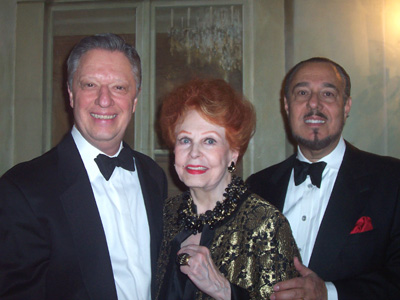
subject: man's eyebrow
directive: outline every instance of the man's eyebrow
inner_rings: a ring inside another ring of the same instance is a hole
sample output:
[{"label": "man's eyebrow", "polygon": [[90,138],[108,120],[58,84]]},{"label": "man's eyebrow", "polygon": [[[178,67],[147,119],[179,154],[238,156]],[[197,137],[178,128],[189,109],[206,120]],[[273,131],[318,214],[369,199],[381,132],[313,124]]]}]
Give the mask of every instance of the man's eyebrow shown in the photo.
[{"label": "man's eyebrow", "polygon": [[[310,84],[307,82],[300,82],[295,85],[294,85],[292,90],[293,90],[299,87],[308,87]],[[326,87],[335,89],[337,92],[338,90],[337,86],[331,83],[327,82],[325,82],[324,84],[323,82],[323,87]]]},{"label": "man's eyebrow", "polygon": [[297,84],[293,86],[292,90],[297,89],[295,88],[309,86],[309,83],[307,82],[301,82],[297,83]]},{"label": "man's eyebrow", "polygon": [[337,92],[338,90],[337,86],[331,83],[327,82],[322,84],[324,85],[322,86],[335,89]]}]

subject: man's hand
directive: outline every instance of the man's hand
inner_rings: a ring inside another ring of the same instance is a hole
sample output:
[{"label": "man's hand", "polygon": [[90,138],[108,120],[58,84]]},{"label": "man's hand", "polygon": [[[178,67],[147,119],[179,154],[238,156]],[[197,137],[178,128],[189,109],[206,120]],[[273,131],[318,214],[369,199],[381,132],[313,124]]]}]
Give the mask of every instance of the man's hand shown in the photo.
[{"label": "man's hand", "polygon": [[269,299],[273,300],[292,300],[296,299],[311,300],[327,300],[327,290],[324,281],[315,273],[300,263],[299,259],[295,256],[294,261],[295,267],[302,277],[295,278],[285,281],[279,283],[274,286],[274,292]]}]

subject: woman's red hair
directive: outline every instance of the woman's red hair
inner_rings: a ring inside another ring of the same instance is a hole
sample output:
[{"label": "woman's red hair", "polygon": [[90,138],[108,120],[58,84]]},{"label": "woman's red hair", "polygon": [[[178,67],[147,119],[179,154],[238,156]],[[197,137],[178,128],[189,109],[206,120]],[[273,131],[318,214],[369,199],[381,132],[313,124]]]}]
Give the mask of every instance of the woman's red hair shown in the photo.
[{"label": "woman's red hair", "polygon": [[173,91],[164,99],[159,123],[164,141],[173,150],[176,141],[175,130],[178,122],[182,122],[182,119],[187,111],[194,109],[200,113],[205,119],[214,124],[216,124],[225,128],[226,138],[231,148],[239,152],[239,158],[241,158],[247,149],[249,142],[255,131],[256,118],[253,106],[244,96],[233,89],[228,83],[221,79],[197,79],[188,82],[178,87]]}]

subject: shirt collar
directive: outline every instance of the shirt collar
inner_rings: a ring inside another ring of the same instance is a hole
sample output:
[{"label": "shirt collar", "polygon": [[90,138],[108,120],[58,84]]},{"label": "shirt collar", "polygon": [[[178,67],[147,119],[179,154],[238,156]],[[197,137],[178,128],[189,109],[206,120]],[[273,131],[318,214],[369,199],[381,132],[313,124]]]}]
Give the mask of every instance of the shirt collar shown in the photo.
[{"label": "shirt collar", "polygon": [[[333,151],[324,157],[319,160],[319,161],[323,161],[327,163],[327,167],[333,169],[339,169],[343,159],[346,147],[343,137],[340,137],[338,144]],[[299,146],[297,146],[298,151],[297,154],[297,158],[301,161],[312,163],[312,162],[307,159],[303,154],[301,151]]]}]

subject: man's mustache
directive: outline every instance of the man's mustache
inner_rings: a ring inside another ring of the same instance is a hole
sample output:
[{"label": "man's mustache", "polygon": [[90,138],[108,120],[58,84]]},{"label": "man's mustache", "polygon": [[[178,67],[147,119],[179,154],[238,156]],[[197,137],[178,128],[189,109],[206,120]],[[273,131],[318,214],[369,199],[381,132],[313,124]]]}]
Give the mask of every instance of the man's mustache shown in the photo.
[{"label": "man's mustache", "polygon": [[325,115],[319,111],[310,111],[310,112],[306,114],[303,118],[309,118],[307,117],[317,116],[322,118],[326,120],[328,119],[326,115]]}]

